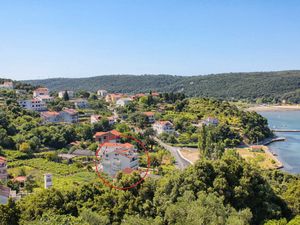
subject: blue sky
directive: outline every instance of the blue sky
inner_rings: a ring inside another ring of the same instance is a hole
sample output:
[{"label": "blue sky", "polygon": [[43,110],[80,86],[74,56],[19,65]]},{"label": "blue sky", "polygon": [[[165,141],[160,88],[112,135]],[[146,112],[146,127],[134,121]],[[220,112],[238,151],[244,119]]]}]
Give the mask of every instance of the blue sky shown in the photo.
[{"label": "blue sky", "polygon": [[0,0],[0,77],[6,77],[16,79],[33,79],[55,77],[79,77],[109,74],[159,74],[194,75],[227,72],[280,70],[299,69],[300,55],[300,1],[254,0],[245,1],[221,0],[97,0],[48,0],[4,1]]}]

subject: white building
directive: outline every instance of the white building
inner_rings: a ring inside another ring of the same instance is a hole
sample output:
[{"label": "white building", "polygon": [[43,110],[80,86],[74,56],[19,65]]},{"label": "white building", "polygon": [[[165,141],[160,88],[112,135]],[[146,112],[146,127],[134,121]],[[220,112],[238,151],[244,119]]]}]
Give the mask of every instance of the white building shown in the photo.
[{"label": "white building", "polygon": [[45,102],[41,100],[38,98],[32,98],[34,99],[26,100],[19,100],[18,102],[20,106],[28,110],[39,111],[45,111],[47,108]]},{"label": "white building", "polygon": [[100,159],[100,164],[98,165],[98,169],[99,169],[103,172],[113,177],[114,176],[120,171],[124,173],[130,173],[133,171],[138,169],[139,164],[138,159],[138,155],[137,151],[132,144],[127,143],[123,144],[119,143],[111,143],[107,142],[100,146],[98,156]]},{"label": "white building", "polygon": [[154,123],[153,126],[154,132],[155,130],[158,135],[164,133],[173,133],[175,130],[172,123],[169,121],[158,121]]},{"label": "white building", "polygon": [[41,112],[41,118],[42,118],[44,122],[55,123],[63,122],[64,123],[77,123],[78,121],[78,113],[76,110],[72,109],[64,108],[62,111],[58,112],[53,111],[49,111]]},{"label": "white building", "polygon": [[202,124],[209,125],[218,125],[219,122],[217,118],[209,117],[205,119],[203,120],[202,120],[200,124],[201,124],[204,125]]},{"label": "white building", "polygon": [[91,124],[93,124],[99,122],[101,120],[102,116],[94,114],[95,115],[91,115],[90,118]]},{"label": "white building", "polygon": [[106,97],[108,93],[106,90],[98,90],[97,93],[98,96],[102,97]]},{"label": "white building", "polygon": [[2,84],[0,84],[0,89],[8,89],[9,90],[14,89],[14,87],[13,82],[7,81],[6,81]]},{"label": "white building", "polygon": [[9,198],[11,193],[11,189],[8,187],[1,185],[0,186],[0,204],[7,204]]},{"label": "white building", "polygon": [[71,91],[62,91],[58,92],[58,97],[62,99],[65,93],[66,92],[67,92],[67,93],[69,97],[69,99],[73,98],[74,96],[74,92],[72,91]]},{"label": "white building", "polygon": [[33,93],[33,97],[35,97],[49,95],[49,91],[48,88],[38,88],[34,90]]},{"label": "white building", "polygon": [[117,100],[116,103],[117,106],[122,106],[123,107],[129,104],[132,100],[131,98],[121,98]]},{"label": "white building", "polygon": [[0,156],[0,181],[6,181],[7,179],[8,174],[7,171],[7,163],[6,158]]},{"label": "white building", "polygon": [[51,188],[53,184],[52,183],[52,174],[44,174],[44,188],[46,189]]},{"label": "white building", "polygon": [[87,108],[89,105],[87,100],[85,99],[74,99],[76,100],[72,100],[69,102],[73,102],[76,108],[83,109],[83,108]]}]

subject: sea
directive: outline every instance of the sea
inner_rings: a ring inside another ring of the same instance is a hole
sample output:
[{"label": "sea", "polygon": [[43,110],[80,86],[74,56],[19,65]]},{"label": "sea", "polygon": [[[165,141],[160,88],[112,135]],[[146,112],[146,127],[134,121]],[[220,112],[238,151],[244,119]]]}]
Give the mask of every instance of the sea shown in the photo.
[{"label": "sea", "polygon": [[[275,142],[269,145],[270,150],[278,155],[278,159],[282,162],[284,166],[283,170],[284,170],[290,173],[296,174],[300,174],[300,133],[292,132],[277,132],[275,136],[281,137],[285,137],[286,141],[279,142]],[[300,111],[271,111],[267,112],[257,112],[268,119],[269,127],[272,129],[296,130],[300,130]]]}]

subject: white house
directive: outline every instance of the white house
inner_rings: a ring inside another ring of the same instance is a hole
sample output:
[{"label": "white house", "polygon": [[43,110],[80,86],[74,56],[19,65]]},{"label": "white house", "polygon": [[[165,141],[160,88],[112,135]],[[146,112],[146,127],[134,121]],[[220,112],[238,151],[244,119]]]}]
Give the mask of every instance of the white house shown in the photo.
[{"label": "white house", "polygon": [[175,130],[172,123],[169,121],[158,121],[154,123],[153,126],[154,132],[155,130],[158,135],[164,133],[173,133]]},{"label": "white house", "polygon": [[218,125],[219,122],[217,118],[209,117],[201,121],[201,124],[210,125]]},{"label": "white house", "polygon": [[78,121],[78,113],[76,110],[67,108],[64,108],[63,110],[59,112],[51,111],[41,112],[41,118],[42,118],[44,122],[57,123],[61,122],[68,123],[77,123]]},{"label": "white house", "polygon": [[97,93],[98,96],[102,97],[106,97],[108,93],[106,90],[98,90]]},{"label": "white house", "polygon": [[58,97],[62,99],[65,93],[66,92],[67,92],[67,93],[69,97],[69,99],[73,98],[74,96],[74,92],[72,91],[60,91],[58,93]]},{"label": "white house", "polygon": [[99,148],[98,156],[100,160],[100,164],[98,165],[98,169],[107,174],[113,177],[120,171],[124,173],[130,173],[133,171],[138,169],[139,164],[138,155],[137,151],[132,144],[128,143],[123,144],[119,143],[111,143],[107,142],[102,145]]},{"label": "white house", "polygon": [[76,108],[87,108],[89,105],[87,100],[85,99],[75,99],[70,101],[71,102],[73,102]]},{"label": "white house", "polygon": [[8,175],[7,170],[7,162],[6,158],[0,156],[0,181],[6,181]]},{"label": "white house", "polygon": [[20,106],[28,110],[39,111],[45,111],[47,108],[45,102],[41,100],[38,98],[32,98],[34,99],[26,100],[19,100],[18,102]]},{"label": "white house", "polygon": [[132,100],[131,98],[121,98],[117,100],[116,103],[117,106],[122,106],[123,107],[129,104]]},{"label": "white house", "polygon": [[99,122],[101,120],[102,116],[94,114],[90,116],[91,125],[92,124]]},{"label": "white house", "polygon": [[38,88],[34,90],[33,93],[33,97],[35,97],[49,95],[49,91],[48,88]]},{"label": "white house", "polygon": [[2,84],[0,84],[0,89],[8,89],[9,90],[14,89],[14,87],[13,82],[7,81],[6,81]]},{"label": "white house", "polygon": [[115,124],[117,121],[117,117],[115,116],[109,116],[111,117],[107,117],[108,121],[109,121],[109,125],[111,126]]}]

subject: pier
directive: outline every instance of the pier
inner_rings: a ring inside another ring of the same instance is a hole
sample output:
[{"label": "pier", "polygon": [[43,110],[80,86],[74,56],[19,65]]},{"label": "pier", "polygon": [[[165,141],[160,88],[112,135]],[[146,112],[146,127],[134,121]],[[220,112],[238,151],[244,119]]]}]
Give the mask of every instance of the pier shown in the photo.
[{"label": "pier", "polygon": [[272,129],[273,132],[300,132],[300,130],[294,129],[295,130],[289,129]]}]

